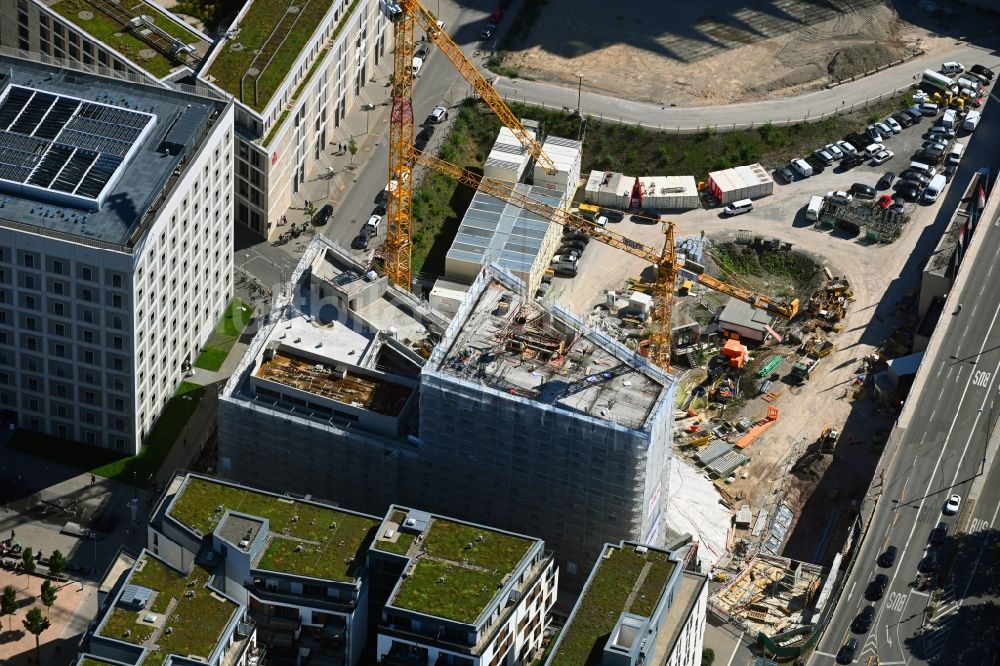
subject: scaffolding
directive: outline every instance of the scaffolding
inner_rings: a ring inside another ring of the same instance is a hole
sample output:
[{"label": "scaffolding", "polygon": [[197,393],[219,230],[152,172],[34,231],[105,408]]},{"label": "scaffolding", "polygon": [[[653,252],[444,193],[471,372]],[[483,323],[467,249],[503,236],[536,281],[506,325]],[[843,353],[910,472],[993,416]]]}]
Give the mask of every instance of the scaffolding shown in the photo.
[{"label": "scaffolding", "polygon": [[899,237],[903,226],[910,216],[906,210],[898,212],[888,208],[884,209],[873,203],[857,204],[842,204],[829,200],[825,200],[820,218],[815,223],[815,227],[841,227],[863,232],[866,240],[884,244],[893,242]]}]

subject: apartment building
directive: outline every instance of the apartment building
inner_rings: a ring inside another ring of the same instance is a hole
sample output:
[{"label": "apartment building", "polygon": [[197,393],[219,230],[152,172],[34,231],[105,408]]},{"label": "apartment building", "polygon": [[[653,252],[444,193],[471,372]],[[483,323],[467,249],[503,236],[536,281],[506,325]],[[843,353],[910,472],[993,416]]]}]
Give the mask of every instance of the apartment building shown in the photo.
[{"label": "apartment building", "polygon": [[563,584],[578,588],[605,543],[626,539],[657,545],[665,535],[663,510],[672,446],[673,409],[676,386],[674,379],[609,337],[590,329],[560,306],[544,307],[526,296],[522,282],[492,266],[482,270],[421,373],[419,472],[407,475],[410,491],[427,508],[507,529],[521,529],[542,537],[558,556]]},{"label": "apartment building", "polygon": [[369,273],[324,236],[315,236],[292,274],[288,294],[279,294],[269,322],[257,334],[241,362],[219,395],[219,472],[226,478],[278,492],[308,493],[356,509],[380,515],[401,496],[399,467],[403,458],[413,459],[420,367],[447,323],[411,294],[393,287],[384,276]]},{"label": "apartment building", "polygon": [[23,428],[132,454],[137,450],[181,380],[186,363],[192,361],[224,310],[232,291],[231,233],[233,105],[195,95],[0,56],[0,407],[4,419]]},{"label": "apartment building", "polygon": [[607,544],[601,552],[567,621],[545,661],[543,666],[697,666],[701,665],[706,616],[708,581],[705,575],[685,570],[681,560],[668,551],[630,542],[622,542],[617,545]]},{"label": "apartment building", "polygon": [[[80,666],[157,666],[167,663],[205,664],[209,666],[258,666],[261,662],[255,627],[250,623],[248,608],[220,587],[211,570],[189,559],[186,568],[178,568],[145,549],[119,574],[118,561],[111,567],[107,583],[112,592],[96,620],[96,629],[86,639],[76,663]],[[119,562],[126,562],[129,558],[123,554]]]},{"label": "apartment building", "polygon": [[[531,664],[541,653],[542,644],[558,591],[558,568],[541,540],[449,518],[393,504],[388,511],[371,546],[369,557],[375,581],[388,582],[390,587],[378,621],[377,662],[387,666],[486,666]],[[382,596],[375,582],[376,595]]]},{"label": "apartment building", "polygon": [[363,90],[370,86],[373,102],[385,102],[385,80],[375,80],[375,69],[392,51],[392,31],[382,0],[316,0],[302,4],[298,11],[275,11],[271,0],[251,0],[244,6],[201,67],[198,79],[234,97],[236,104],[236,222],[267,238],[277,234],[277,222],[292,204],[294,196],[315,169],[325,148],[332,143],[349,139],[337,131],[349,110],[356,106]]},{"label": "apartment building", "polygon": [[61,62],[75,63],[91,72],[109,76],[133,75],[154,82],[172,81],[190,76],[199,66],[211,47],[211,39],[150,0],[131,0],[122,3],[115,0],[0,0],[0,46],[36,56],[54,64]]},{"label": "apartment building", "polygon": [[204,568],[203,578],[211,581],[214,587],[246,608],[247,621],[255,626],[258,641],[267,651],[267,664],[303,666],[307,663],[354,665],[360,663],[367,640],[368,605],[367,550],[380,519],[344,510],[332,505],[270,493],[200,475],[177,475],[167,488],[148,526],[147,549],[176,569]]}]

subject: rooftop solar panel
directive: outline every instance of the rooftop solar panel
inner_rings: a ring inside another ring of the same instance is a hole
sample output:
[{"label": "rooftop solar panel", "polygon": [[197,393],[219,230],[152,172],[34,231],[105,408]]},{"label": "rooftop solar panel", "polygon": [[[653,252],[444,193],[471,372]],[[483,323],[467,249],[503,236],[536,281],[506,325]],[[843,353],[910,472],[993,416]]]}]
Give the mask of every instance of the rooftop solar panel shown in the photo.
[{"label": "rooftop solar panel", "polygon": [[155,125],[154,115],[11,85],[0,102],[0,179],[34,186],[80,197],[99,203],[105,188],[145,137],[150,133]]}]

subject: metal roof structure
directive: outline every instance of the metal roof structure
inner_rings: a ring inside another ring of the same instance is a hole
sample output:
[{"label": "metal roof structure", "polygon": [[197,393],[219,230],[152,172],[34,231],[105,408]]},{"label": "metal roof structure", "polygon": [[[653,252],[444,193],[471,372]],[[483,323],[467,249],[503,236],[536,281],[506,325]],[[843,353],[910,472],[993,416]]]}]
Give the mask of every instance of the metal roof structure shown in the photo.
[{"label": "metal roof structure", "polygon": [[749,458],[739,451],[734,449],[714,459],[707,467],[708,471],[718,477],[723,477],[727,476],[736,469],[747,462],[749,462]]},{"label": "metal roof structure", "polygon": [[716,439],[694,456],[700,464],[707,465],[724,454],[732,450],[735,447],[727,441]]},{"label": "metal roof structure", "polygon": [[119,179],[123,168],[156,125],[156,115],[18,85],[10,85],[0,92],[0,179],[4,190],[36,196],[55,204],[73,204],[92,209],[99,208],[111,188]]},{"label": "metal roof structure", "polygon": [[[477,191],[460,225],[453,243],[446,258],[483,265],[495,263],[513,273],[526,273],[530,272],[542,247],[542,243],[551,223],[537,214],[500,200],[481,191]],[[516,188],[519,193],[525,194],[554,208],[560,207],[565,194],[564,190],[518,184]]]},{"label": "metal roof structure", "polygon": [[153,590],[143,586],[133,584],[129,584],[124,586],[120,599],[120,603],[135,608],[145,608],[153,594]]}]

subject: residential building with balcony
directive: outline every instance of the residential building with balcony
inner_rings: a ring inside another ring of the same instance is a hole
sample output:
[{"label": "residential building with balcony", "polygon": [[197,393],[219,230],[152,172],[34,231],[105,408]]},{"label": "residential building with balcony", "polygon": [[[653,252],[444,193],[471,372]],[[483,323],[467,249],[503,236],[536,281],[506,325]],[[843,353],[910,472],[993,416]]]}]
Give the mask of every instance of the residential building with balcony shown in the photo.
[{"label": "residential building with balcony", "polygon": [[367,552],[379,524],[379,519],[310,500],[268,493],[244,486],[194,474],[177,475],[166,490],[148,526],[148,549],[177,568],[201,566],[213,573],[213,585],[223,593],[245,605],[248,618],[256,627],[258,641],[266,648],[268,664],[300,666],[353,666],[360,663],[367,640],[368,603]]},{"label": "residential building with balcony", "polygon": [[100,612],[95,630],[86,640],[76,666],[153,666],[189,664],[204,664],[208,666],[256,666],[261,662],[255,629],[245,605],[219,587],[215,569],[189,560],[186,568],[178,569],[145,548],[123,573],[118,572],[112,582],[114,592]]},{"label": "residential building with balcony", "polygon": [[558,592],[558,568],[542,540],[457,520],[393,504],[380,526],[369,552],[375,598],[382,609],[378,620],[377,663],[387,666],[488,666],[529,664],[541,654],[542,644]]},{"label": "residential building with balcony", "polygon": [[684,563],[671,552],[632,542],[622,542],[617,545],[607,544],[599,556],[569,617],[544,662],[544,666],[695,666],[701,664],[706,616],[708,581],[705,575],[684,569]]},{"label": "residential building with balcony", "polygon": [[232,294],[232,177],[233,105],[205,97],[0,55],[0,419],[29,430],[130,454],[136,453],[183,377],[184,369],[211,335]]},{"label": "residential building with balcony", "polygon": [[251,0],[240,10],[201,68],[197,79],[233,97],[237,105],[235,221],[266,238],[278,234],[277,223],[305,182],[314,172],[327,145],[350,138],[337,132],[347,113],[356,106],[369,84],[374,97],[369,102],[384,102],[384,81],[376,80],[376,69],[391,51],[393,34],[382,0],[312,0],[295,5],[295,11],[272,0]]}]

